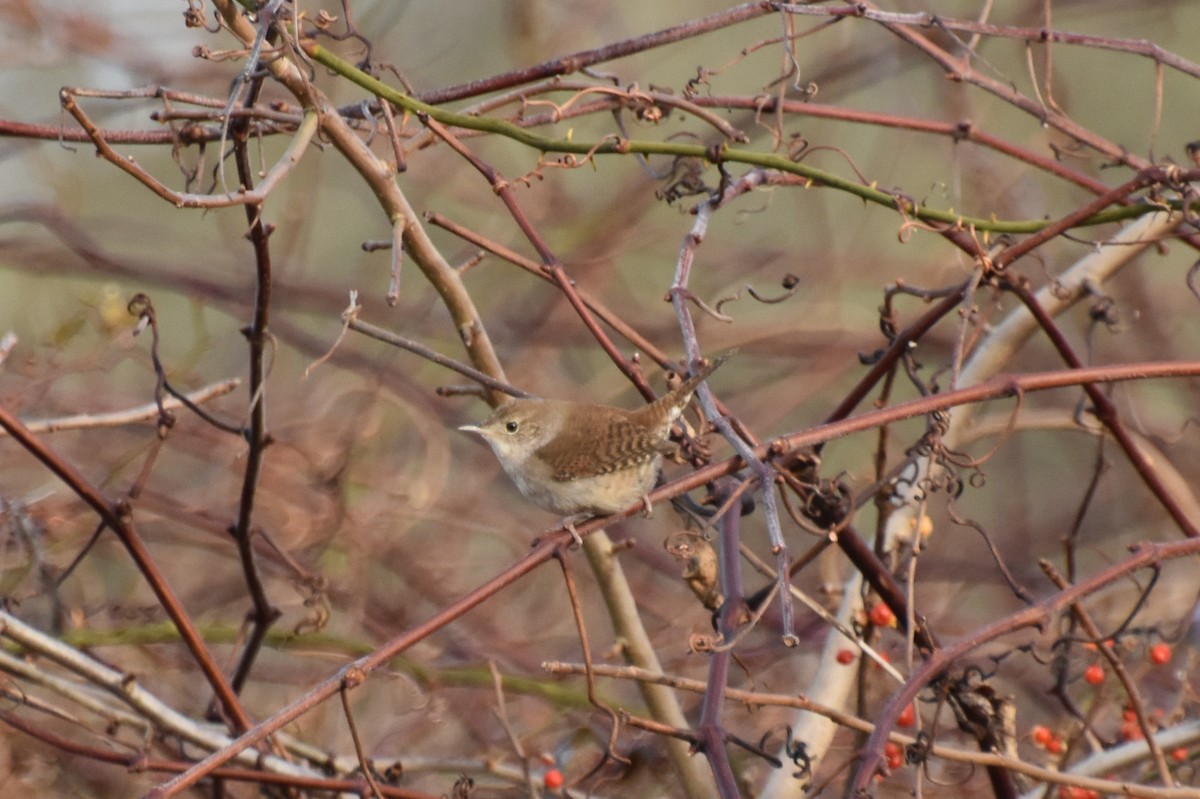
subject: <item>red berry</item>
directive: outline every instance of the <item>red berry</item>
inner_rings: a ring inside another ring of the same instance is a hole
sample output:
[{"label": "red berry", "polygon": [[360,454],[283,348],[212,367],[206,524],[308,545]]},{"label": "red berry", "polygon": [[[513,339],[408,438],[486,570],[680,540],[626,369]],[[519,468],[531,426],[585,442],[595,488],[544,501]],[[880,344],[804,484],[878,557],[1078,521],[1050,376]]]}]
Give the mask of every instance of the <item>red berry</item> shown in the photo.
[{"label": "red berry", "polygon": [[1188,749],[1185,747],[1178,747],[1171,751],[1170,755],[1172,759],[1179,763],[1187,762],[1188,756]]},{"label": "red berry", "polygon": [[544,787],[550,790],[556,790],[562,786],[564,782],[564,777],[561,771],[554,767],[546,772],[543,779]]},{"label": "red berry", "polygon": [[896,726],[904,728],[912,727],[915,721],[915,708],[913,704],[908,704],[897,718]]},{"label": "red berry", "polygon": [[887,761],[888,767],[894,770],[900,768],[904,762],[903,751],[899,745],[889,740],[885,745],[884,753]]},{"label": "red berry", "polygon": [[895,627],[897,624],[896,616],[888,606],[882,602],[878,602],[870,608],[868,616],[871,623],[878,627]]},{"label": "red berry", "polygon": [[1063,744],[1062,740],[1059,736],[1055,735],[1046,743],[1046,750],[1050,753],[1056,755],[1061,754],[1063,750]]},{"label": "red berry", "polygon": [[1149,656],[1151,661],[1154,665],[1162,665],[1168,663],[1171,657],[1171,649],[1169,645],[1165,643],[1157,643],[1150,648]]},{"label": "red berry", "polygon": [[1078,786],[1061,786],[1058,793],[1061,799],[1099,799],[1099,795],[1095,790],[1085,788]]},{"label": "red berry", "polygon": [[1120,726],[1120,735],[1123,740],[1130,741],[1141,740],[1145,737],[1142,728],[1135,718],[1124,720]]},{"label": "red berry", "polygon": [[1034,743],[1040,747],[1046,747],[1053,738],[1053,734],[1047,726],[1038,724],[1034,726],[1031,731],[1031,736]]},{"label": "red berry", "polygon": [[853,650],[849,649],[840,649],[836,656],[837,662],[842,665],[847,665],[853,662],[855,658],[855,654]]},{"label": "red berry", "polygon": [[1093,686],[1098,686],[1105,680],[1105,673],[1103,667],[1098,664],[1093,664],[1086,669],[1083,676],[1085,682]]}]

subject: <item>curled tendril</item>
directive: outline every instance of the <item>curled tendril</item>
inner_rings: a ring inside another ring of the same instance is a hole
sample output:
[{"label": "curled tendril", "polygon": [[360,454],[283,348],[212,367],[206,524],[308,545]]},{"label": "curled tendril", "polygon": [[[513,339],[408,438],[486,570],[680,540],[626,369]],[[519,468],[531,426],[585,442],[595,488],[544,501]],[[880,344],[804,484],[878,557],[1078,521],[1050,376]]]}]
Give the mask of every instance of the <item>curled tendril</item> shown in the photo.
[{"label": "curled tendril", "polygon": [[787,147],[786,156],[789,160],[796,161],[802,160],[806,155],[810,147],[810,141],[799,134],[795,134],[789,141]]},{"label": "curled tendril", "polygon": [[686,197],[711,194],[711,189],[704,180],[705,167],[700,159],[680,156],[675,159],[665,177],[669,181],[666,187],[656,192],[659,199],[666,200],[669,204]]},{"label": "curled tendril", "polygon": [[1197,260],[1188,271],[1186,278],[1186,283],[1189,289],[1198,300],[1200,300],[1200,290],[1197,289],[1196,280],[1195,281],[1197,273],[1200,272],[1200,260]]},{"label": "curled tendril", "polygon": [[1200,193],[1195,186],[1189,183],[1184,183],[1180,189],[1181,197],[1181,207],[1185,223],[1200,229]]},{"label": "curled tendril", "polygon": [[905,748],[905,758],[906,764],[911,765],[923,764],[928,758],[931,752],[932,746],[932,741],[928,733],[924,731],[919,731],[916,736],[916,740]]},{"label": "curled tendril", "polygon": [[719,637],[700,633],[696,633],[689,637],[688,644],[690,652],[697,654],[706,654],[715,651],[721,642]]},{"label": "curled tendril", "polygon": [[715,312],[720,314],[723,306],[728,303],[739,301],[744,294],[748,294],[756,301],[763,304],[777,304],[788,300],[798,292],[800,279],[796,275],[789,273],[782,279],[781,284],[784,289],[784,293],[776,297],[769,297],[760,293],[750,284],[746,284],[740,289],[731,295],[724,297],[717,301],[714,307]]},{"label": "curled tendril", "polygon": [[[785,725],[785,739],[783,745],[783,749],[787,756],[799,770],[793,773],[793,778],[800,779],[811,775],[812,760],[807,751],[807,742],[795,739],[793,728],[789,725]],[[767,749],[773,730],[768,730],[761,738],[757,747],[758,751],[763,752]],[[769,758],[775,768],[780,768],[783,764],[775,758]]]},{"label": "curled tendril", "polygon": [[734,320],[733,318],[720,312],[718,308],[714,308],[706,303],[691,291],[681,287],[678,291],[683,298],[694,305],[705,314],[718,321],[731,324]]}]

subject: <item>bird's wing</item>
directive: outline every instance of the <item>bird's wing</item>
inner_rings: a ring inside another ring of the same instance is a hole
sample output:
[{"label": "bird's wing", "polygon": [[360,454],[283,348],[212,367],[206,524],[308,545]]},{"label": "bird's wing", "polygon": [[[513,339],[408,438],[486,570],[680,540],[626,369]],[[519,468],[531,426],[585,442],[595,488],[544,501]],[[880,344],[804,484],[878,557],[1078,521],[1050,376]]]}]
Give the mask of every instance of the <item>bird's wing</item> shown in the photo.
[{"label": "bird's wing", "polygon": [[628,414],[618,409],[614,409],[590,432],[582,429],[582,425],[572,425],[568,419],[552,443],[536,452],[551,468],[553,479],[564,482],[612,473],[645,463],[669,451],[671,447],[657,432],[629,421]]}]

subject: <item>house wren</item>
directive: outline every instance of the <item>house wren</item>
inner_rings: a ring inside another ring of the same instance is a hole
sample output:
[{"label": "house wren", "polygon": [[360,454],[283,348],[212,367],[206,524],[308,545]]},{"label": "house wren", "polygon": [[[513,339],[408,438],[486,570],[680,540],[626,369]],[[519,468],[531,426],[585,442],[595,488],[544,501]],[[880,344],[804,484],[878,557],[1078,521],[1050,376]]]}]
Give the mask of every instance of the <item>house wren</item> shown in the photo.
[{"label": "house wren", "polygon": [[647,406],[634,410],[581,402],[535,399],[516,399],[500,405],[482,425],[463,425],[460,430],[479,434],[491,447],[503,468],[524,495],[540,507],[574,518],[615,513],[646,497],[655,484],[663,455],[675,450],[668,438],[672,424],[683,412],[699,384],[728,358],[728,353],[700,369],[679,386]]}]

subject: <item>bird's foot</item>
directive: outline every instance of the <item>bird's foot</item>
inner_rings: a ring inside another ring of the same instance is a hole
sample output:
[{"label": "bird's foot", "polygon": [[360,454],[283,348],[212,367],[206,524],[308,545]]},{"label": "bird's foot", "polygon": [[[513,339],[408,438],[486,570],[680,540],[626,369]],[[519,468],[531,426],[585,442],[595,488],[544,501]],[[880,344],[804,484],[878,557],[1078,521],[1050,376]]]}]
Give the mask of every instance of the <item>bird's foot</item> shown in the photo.
[{"label": "bird's foot", "polygon": [[564,528],[571,534],[572,542],[569,546],[570,549],[577,550],[581,548],[583,540],[581,536],[576,529],[575,524],[586,520],[592,517],[592,514],[584,513],[579,513],[563,518],[560,523],[560,527]]}]

